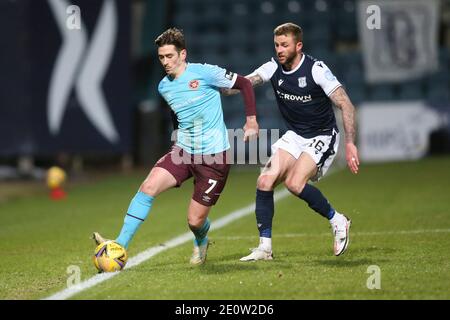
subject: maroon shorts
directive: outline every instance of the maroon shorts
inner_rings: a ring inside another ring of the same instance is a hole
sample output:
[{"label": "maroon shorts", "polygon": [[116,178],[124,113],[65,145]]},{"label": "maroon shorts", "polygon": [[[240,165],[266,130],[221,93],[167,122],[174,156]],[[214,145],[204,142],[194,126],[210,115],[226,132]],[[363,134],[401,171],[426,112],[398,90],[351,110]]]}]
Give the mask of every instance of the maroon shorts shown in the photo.
[{"label": "maroon shorts", "polygon": [[216,203],[225,185],[229,173],[230,165],[226,163],[226,151],[212,155],[194,155],[187,152],[178,146],[174,145],[169,152],[157,161],[154,167],[160,167],[165,169],[173,175],[177,182],[177,187],[181,186],[183,182],[194,176],[194,191],[192,199],[206,206],[211,206]]}]

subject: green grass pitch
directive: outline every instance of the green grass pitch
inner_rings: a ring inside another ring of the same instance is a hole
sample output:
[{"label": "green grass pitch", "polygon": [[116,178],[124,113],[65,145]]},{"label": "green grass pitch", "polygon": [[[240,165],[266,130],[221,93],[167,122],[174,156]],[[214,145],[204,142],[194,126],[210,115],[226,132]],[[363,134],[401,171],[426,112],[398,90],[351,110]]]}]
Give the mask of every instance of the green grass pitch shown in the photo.
[{"label": "green grass pitch", "polygon": [[[336,209],[348,215],[353,220],[349,249],[343,256],[334,257],[332,251],[332,237],[328,222],[312,211],[299,198],[289,195],[276,203],[273,233],[274,260],[247,263],[239,262],[239,258],[249,253],[248,249],[257,245],[258,236],[253,213],[209,234],[214,243],[210,248],[206,265],[198,267],[188,265],[193,243],[189,242],[161,253],[133,268],[127,269],[111,279],[78,293],[72,299],[450,299],[450,157],[438,157],[415,162],[362,165],[359,174],[354,176],[346,169],[332,173],[317,184]],[[0,244],[2,259],[0,270],[0,299],[41,299],[65,289],[69,278],[68,267],[75,266],[81,270],[81,281],[97,275],[91,259],[94,247],[90,235],[95,230],[113,239],[121,228],[125,210],[146,173],[138,172],[130,175],[115,175],[90,183],[71,185],[67,200],[59,202],[49,201],[45,188],[30,195],[11,198],[0,203]],[[165,242],[187,231],[186,210],[192,191],[192,181],[188,181],[182,188],[171,190],[156,199],[152,212],[131,243],[128,255],[133,256],[146,249]],[[211,221],[254,202],[255,183],[259,167],[246,171],[233,168],[223,195],[210,214]],[[380,271],[380,288],[368,289],[371,266],[377,266]]]}]

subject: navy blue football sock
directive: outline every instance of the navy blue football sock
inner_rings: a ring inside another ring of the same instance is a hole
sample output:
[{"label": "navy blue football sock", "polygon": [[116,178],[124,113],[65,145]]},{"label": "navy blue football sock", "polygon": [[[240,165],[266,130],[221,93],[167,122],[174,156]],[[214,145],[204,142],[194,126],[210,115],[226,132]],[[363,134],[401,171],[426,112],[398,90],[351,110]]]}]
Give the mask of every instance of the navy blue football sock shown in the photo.
[{"label": "navy blue football sock", "polygon": [[274,214],[274,206],[273,191],[264,191],[257,189],[256,196],[256,209],[255,209],[257,224],[260,235],[260,237],[271,238],[272,226],[272,222]]},{"label": "navy blue football sock", "polygon": [[306,184],[302,191],[298,196],[303,200],[306,201],[309,207],[321,215],[329,220],[334,217],[335,211],[329,203],[328,201],[323,195],[320,190],[310,184]]}]

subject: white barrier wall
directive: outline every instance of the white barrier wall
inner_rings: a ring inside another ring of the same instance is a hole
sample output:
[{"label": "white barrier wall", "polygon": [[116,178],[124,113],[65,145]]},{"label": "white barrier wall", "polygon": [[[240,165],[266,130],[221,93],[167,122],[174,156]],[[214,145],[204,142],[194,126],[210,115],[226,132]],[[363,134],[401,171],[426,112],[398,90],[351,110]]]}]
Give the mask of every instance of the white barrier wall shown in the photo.
[{"label": "white barrier wall", "polygon": [[376,102],[364,103],[359,106],[357,115],[358,121],[358,144],[361,160],[366,162],[375,161],[412,160],[423,157],[427,153],[429,146],[429,137],[431,132],[442,125],[440,115],[424,103],[419,101],[411,102]]}]

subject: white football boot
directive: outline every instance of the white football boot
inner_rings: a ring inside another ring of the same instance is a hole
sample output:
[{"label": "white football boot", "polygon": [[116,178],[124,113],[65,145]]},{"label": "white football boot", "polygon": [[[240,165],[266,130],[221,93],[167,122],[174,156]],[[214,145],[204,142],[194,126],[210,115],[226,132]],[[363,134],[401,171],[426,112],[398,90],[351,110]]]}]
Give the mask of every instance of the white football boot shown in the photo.
[{"label": "white football boot", "polygon": [[259,247],[251,249],[250,250],[252,251],[251,254],[241,258],[240,261],[244,261],[244,262],[248,261],[267,260],[273,260],[273,256],[272,251],[267,251]]},{"label": "white football boot", "polygon": [[210,244],[210,243],[209,239],[206,244],[202,245],[199,246],[194,244],[193,253],[190,260],[190,264],[196,265],[200,265],[204,263],[205,263],[207,255],[207,251]]},{"label": "white football boot", "polygon": [[343,214],[339,214],[341,219],[337,219],[337,222],[331,224],[333,234],[334,238],[334,252],[335,256],[339,256],[345,252],[349,244],[350,236],[349,230],[351,225],[351,220]]}]

